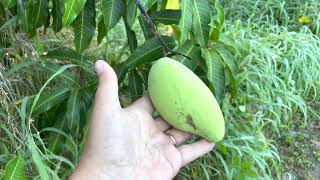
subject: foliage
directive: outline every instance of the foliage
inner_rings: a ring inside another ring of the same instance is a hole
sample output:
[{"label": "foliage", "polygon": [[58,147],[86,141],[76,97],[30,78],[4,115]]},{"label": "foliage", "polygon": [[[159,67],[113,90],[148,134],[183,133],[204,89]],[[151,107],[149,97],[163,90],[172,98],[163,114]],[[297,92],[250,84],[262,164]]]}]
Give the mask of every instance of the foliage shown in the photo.
[{"label": "foliage", "polygon": [[[320,35],[320,17],[319,13],[320,5],[318,0],[292,0],[288,1],[284,0],[260,0],[256,1],[246,0],[227,0],[222,2],[227,12],[226,16],[231,18],[233,17],[237,18],[231,20],[235,20],[239,19],[246,23],[252,23],[257,29],[262,26],[268,27],[270,24],[275,25],[280,25],[289,29],[292,31],[298,31],[306,27],[310,29],[315,35]],[[307,24],[301,18],[305,19],[309,19]]]},{"label": "foliage", "polygon": [[[283,1],[270,0],[248,1],[209,1],[181,0],[180,10],[165,9],[166,1],[141,0],[162,38],[173,51],[187,55],[192,60],[165,49],[154,34],[133,0],[127,1],[103,0],[97,1],[49,0],[0,0],[0,137],[0,163],[0,176],[8,173],[4,166],[9,166],[18,156],[28,160],[23,169],[28,177],[37,178],[66,179],[75,169],[84,146],[88,128],[87,124],[93,98],[97,83],[97,79],[92,67],[95,59],[106,59],[116,70],[119,78],[121,103],[125,106],[147,92],[146,78],[152,62],[163,56],[172,56],[194,71],[210,88],[221,104],[226,121],[227,136],[223,141],[217,144],[214,151],[182,169],[177,178],[186,179],[255,179],[262,178],[269,179],[284,178],[292,173],[281,169],[287,165],[286,155],[281,154],[282,139],[290,137],[295,126],[300,129],[308,124],[316,124],[320,119],[320,114],[318,110],[320,99],[319,48],[319,7],[316,0],[308,1],[303,0]],[[303,15],[311,17],[311,24],[301,24],[297,19]],[[174,30],[174,37],[165,36],[166,25],[170,25]],[[298,157],[307,157],[299,152],[287,152]]]},{"label": "foliage", "polygon": [[[137,7],[136,1],[114,0],[102,0],[98,2],[91,0],[68,0],[64,1],[56,0],[19,0],[2,3],[1,30],[7,34],[15,34],[23,32],[28,36],[24,39],[32,39],[31,44],[36,44],[35,48],[31,45],[31,56],[27,54],[29,50],[23,50],[22,54],[15,51],[10,52],[11,44],[4,45],[2,51],[6,52],[8,56],[17,56],[22,61],[20,65],[10,70],[9,74],[13,75],[27,69],[36,68],[41,77],[40,81],[43,85],[39,83],[32,92],[22,93],[31,97],[26,100],[17,102],[21,106],[25,102],[26,113],[24,118],[20,117],[26,121],[23,128],[28,127],[24,132],[28,144],[26,148],[30,152],[36,169],[42,178],[53,177],[63,174],[68,175],[63,171],[54,172],[49,168],[43,168],[47,162],[41,159],[42,156],[49,157],[59,154],[69,154],[75,164],[76,164],[80,155],[79,146],[83,143],[85,134],[81,129],[86,128],[87,113],[91,106],[97,82],[92,66],[94,59],[98,57],[90,55],[89,46],[96,37],[98,44],[108,46],[110,33],[117,24],[124,22],[127,42],[125,47],[129,47],[130,51],[125,60],[110,62],[116,70],[121,88],[121,93],[132,101],[147,93],[147,76],[151,63],[164,56],[171,56],[185,64],[200,76],[212,89],[220,103],[227,92],[226,85],[231,84],[232,89],[231,94],[235,96],[237,87],[235,82],[236,64],[233,57],[237,53],[228,49],[236,49],[218,38],[224,26],[224,13],[219,1],[200,1],[190,0],[182,2],[181,10],[165,10],[167,1],[141,0],[144,10]],[[74,31],[74,46],[68,47],[55,44],[46,44],[41,38],[48,32],[54,31],[57,35],[70,28]],[[148,13],[159,30],[163,29],[162,24],[175,26],[175,36],[171,37],[161,34],[153,28],[154,24],[148,23],[144,9]],[[215,60],[208,56],[201,56],[201,51],[216,52]],[[137,38],[137,33],[143,31],[145,41]],[[6,44],[10,40],[7,36],[0,36]],[[74,64],[78,66],[64,66],[66,62]],[[215,69],[215,64],[219,65],[220,69]],[[181,52],[188,57],[180,56]],[[35,123],[29,120],[35,118]],[[68,168],[63,164],[61,168]],[[49,128],[51,131],[42,131]],[[215,34],[213,39],[211,33]],[[41,137],[38,131],[42,132]],[[65,161],[66,165],[71,164]],[[227,67],[227,71],[222,70]]]},{"label": "foliage", "polygon": [[3,177],[1,178],[4,180],[23,180],[27,179],[24,172],[25,160],[24,161],[23,156],[20,155],[16,157],[8,162],[5,168],[5,172]]}]

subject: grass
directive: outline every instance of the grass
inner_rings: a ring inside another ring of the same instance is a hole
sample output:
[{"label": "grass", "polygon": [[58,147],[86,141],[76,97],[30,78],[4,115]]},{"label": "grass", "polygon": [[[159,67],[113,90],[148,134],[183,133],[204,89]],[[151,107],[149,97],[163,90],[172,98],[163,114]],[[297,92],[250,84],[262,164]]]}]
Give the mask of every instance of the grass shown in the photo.
[{"label": "grass", "polygon": [[[247,0],[224,1],[227,19],[226,34],[232,38],[238,48],[239,54],[237,58],[239,69],[237,76],[239,89],[236,98],[232,98],[227,94],[223,102],[223,109],[227,126],[227,134],[225,140],[217,144],[214,151],[182,169],[177,179],[287,179],[312,179],[319,173],[320,155],[319,149],[320,103],[320,42],[319,35],[320,21],[319,17],[320,7],[316,0],[305,1],[301,0],[284,1],[270,0],[251,1]],[[84,144],[83,132],[70,132],[66,129],[60,128],[56,123],[44,128],[41,120],[45,119],[49,120],[58,119],[54,113],[35,119],[23,115],[20,110],[27,101],[23,101],[23,97],[37,94],[49,78],[53,78],[43,92],[62,82],[58,79],[45,73],[34,65],[8,75],[8,71],[25,61],[24,54],[28,54],[29,58],[38,61],[37,54],[43,52],[42,45],[48,48],[66,44],[71,48],[72,34],[66,30],[56,35],[40,35],[39,40],[35,39],[31,40],[20,34],[8,33],[13,47],[10,51],[11,65],[0,63],[0,177],[5,165],[16,154],[24,154],[27,159],[27,175],[31,178],[39,178],[47,175],[55,179],[65,179],[70,175],[77,164]],[[123,24],[119,24],[110,34],[107,40],[107,47],[97,46],[95,41],[87,53],[94,59],[108,59],[112,61],[121,61],[130,53],[125,45],[125,35],[123,31]],[[297,18],[305,14],[313,19],[312,24],[304,25],[297,22]],[[51,133],[56,146],[51,146]],[[138,39],[143,40],[143,36],[140,32]],[[27,133],[28,144],[24,137]],[[59,144],[66,145],[61,148]]]}]

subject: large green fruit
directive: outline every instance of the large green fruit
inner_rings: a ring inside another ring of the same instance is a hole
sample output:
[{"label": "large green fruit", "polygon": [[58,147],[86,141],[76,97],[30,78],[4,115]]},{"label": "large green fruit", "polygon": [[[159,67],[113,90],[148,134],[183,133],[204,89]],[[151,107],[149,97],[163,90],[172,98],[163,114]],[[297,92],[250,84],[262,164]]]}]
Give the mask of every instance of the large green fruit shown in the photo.
[{"label": "large green fruit", "polygon": [[162,58],[155,62],[150,71],[148,81],[149,94],[153,104],[160,115],[174,127],[183,131],[198,135],[210,141],[217,142],[223,139],[225,132],[225,128],[224,119],[220,107],[208,87],[194,73],[181,63],[170,58]]}]

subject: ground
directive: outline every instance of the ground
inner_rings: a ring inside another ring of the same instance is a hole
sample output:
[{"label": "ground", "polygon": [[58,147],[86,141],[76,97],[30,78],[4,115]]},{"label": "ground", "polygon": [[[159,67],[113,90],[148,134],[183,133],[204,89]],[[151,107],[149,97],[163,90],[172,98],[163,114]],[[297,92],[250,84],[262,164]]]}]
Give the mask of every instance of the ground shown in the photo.
[{"label": "ground", "polygon": [[320,121],[315,119],[311,116],[309,120],[311,122],[306,125],[297,123],[295,123],[291,129],[288,129],[282,132],[280,137],[276,141],[279,149],[280,155],[283,165],[282,170],[284,174],[285,179],[289,179],[289,174],[293,175],[297,179],[301,179],[316,180],[320,179]]}]

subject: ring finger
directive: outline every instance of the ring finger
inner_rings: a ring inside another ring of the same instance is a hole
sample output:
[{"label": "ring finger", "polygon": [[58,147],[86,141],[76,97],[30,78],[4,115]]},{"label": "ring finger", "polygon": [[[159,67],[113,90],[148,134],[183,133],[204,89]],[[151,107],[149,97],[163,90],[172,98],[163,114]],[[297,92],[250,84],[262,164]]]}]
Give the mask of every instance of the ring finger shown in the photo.
[{"label": "ring finger", "polygon": [[169,123],[166,122],[163,118],[159,117],[158,116],[155,120],[155,123],[157,127],[161,132],[162,130],[162,132],[167,130],[171,127]]},{"label": "ring finger", "polygon": [[175,142],[175,146],[178,146],[182,144],[186,141],[190,139],[193,136],[189,133],[185,132],[172,128],[173,129],[170,129],[166,131],[165,132],[166,135],[170,135],[174,138]]}]

